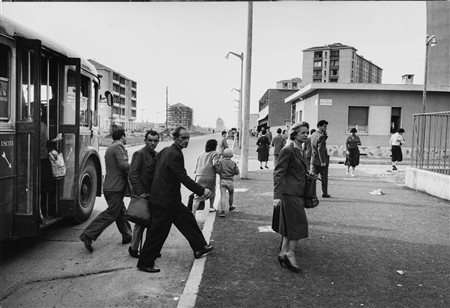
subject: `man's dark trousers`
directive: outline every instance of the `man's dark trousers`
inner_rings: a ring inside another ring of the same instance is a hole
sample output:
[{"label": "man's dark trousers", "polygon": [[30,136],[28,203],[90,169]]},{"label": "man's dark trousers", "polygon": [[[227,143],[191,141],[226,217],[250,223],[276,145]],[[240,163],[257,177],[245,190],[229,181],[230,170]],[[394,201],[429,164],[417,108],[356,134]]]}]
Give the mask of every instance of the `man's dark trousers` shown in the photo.
[{"label": "man's dark trousers", "polygon": [[311,173],[315,174],[319,174],[321,175],[321,179],[322,191],[323,195],[327,195],[328,193],[328,163],[326,166],[314,165],[316,164],[311,164]]},{"label": "man's dark trousers", "polygon": [[125,193],[123,192],[114,192],[104,191],[104,195],[108,205],[108,208],[97,216],[84,231],[82,235],[84,235],[90,239],[95,241],[106,228],[114,222],[116,222],[117,227],[124,238],[131,238],[132,231],[129,222],[124,218],[125,208],[123,200]]},{"label": "man's dark trousers", "polygon": [[154,266],[154,261],[160,256],[160,252],[169,234],[172,222],[188,241],[193,251],[199,251],[207,244],[192,212],[188,210],[186,206],[181,203],[168,207],[159,206],[155,204],[153,208],[153,213],[152,224],[150,228],[137,265],[139,267],[149,267]]}]

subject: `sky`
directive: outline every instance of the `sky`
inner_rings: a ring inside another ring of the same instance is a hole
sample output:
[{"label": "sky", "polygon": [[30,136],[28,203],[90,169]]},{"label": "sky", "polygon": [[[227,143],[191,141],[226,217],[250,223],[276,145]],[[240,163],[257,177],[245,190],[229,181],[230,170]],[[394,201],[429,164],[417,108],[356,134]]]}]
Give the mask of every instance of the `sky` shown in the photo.
[{"label": "sky", "polygon": [[[221,116],[228,128],[236,126],[239,94],[233,88],[240,88],[240,59],[234,56],[224,57],[229,51],[247,54],[247,26],[248,4],[244,2],[148,2],[144,3],[114,2],[1,2],[1,14],[22,24],[74,51],[84,58],[93,59],[115,70],[137,82],[137,121],[165,122],[166,86],[169,104],[181,103],[194,109],[194,124],[206,127],[215,127],[216,119]],[[402,74],[414,74],[414,84],[423,84],[426,28],[426,2],[350,1],[346,2],[324,1],[282,1],[278,2],[254,2],[253,7],[250,113],[258,113],[258,102],[268,88],[276,88],[276,82],[281,80],[302,77],[302,50],[312,47],[339,42],[357,48],[357,53],[383,69],[382,82],[386,84],[400,84]]]}]

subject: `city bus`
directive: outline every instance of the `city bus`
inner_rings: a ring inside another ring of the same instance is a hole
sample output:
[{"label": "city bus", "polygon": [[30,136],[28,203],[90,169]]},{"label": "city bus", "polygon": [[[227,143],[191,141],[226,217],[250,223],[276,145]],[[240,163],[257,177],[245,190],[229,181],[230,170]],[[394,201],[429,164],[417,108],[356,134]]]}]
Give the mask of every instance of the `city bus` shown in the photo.
[{"label": "city bus", "polygon": [[[1,16],[0,21],[0,241],[4,240],[37,235],[45,227],[65,217],[78,224],[88,219],[93,209],[96,197],[101,195],[102,173],[98,149],[99,145],[98,110],[99,87],[100,79],[94,66],[71,51],[22,26],[11,20]],[[42,145],[57,136],[62,136],[56,144],[56,150],[63,155],[66,168],[66,174],[60,179],[43,179]]]}]

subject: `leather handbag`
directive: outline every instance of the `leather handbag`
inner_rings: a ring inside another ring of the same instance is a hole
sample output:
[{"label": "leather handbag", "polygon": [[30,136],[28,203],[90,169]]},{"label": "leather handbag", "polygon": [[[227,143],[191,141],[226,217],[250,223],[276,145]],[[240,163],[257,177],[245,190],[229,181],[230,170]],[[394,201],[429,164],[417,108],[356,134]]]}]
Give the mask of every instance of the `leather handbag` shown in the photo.
[{"label": "leather handbag", "polygon": [[281,202],[279,203],[273,207],[272,224],[272,230],[276,232],[279,232],[279,228],[280,214],[280,206]]},{"label": "leather handbag", "polygon": [[126,219],[136,224],[147,227],[150,227],[151,219],[150,205],[148,199],[135,196],[132,196],[129,204],[124,216]]},{"label": "leather handbag", "polygon": [[305,208],[314,208],[318,206],[319,202],[319,201],[316,194],[316,184],[317,178],[309,174],[307,174],[305,188],[304,194]]}]

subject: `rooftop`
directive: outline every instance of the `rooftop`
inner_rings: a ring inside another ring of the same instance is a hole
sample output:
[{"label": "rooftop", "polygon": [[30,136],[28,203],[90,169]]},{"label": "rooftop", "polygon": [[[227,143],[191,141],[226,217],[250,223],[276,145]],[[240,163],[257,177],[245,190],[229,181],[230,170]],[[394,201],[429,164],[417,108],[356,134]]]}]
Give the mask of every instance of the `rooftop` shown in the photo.
[{"label": "rooftop", "polygon": [[[423,92],[423,85],[413,84],[381,84],[353,83],[310,83],[303,88],[299,90],[285,99],[285,103],[289,103],[293,101],[297,100],[307,95],[319,90],[348,90],[371,91],[412,91]],[[428,85],[427,88],[427,92],[450,92],[450,86]]]},{"label": "rooftop", "polygon": [[334,43],[330,44],[327,44],[323,46],[317,46],[308,48],[303,50],[304,51],[314,51],[318,50],[337,49],[353,49],[356,51],[357,49],[351,46],[342,44],[340,43]]}]

